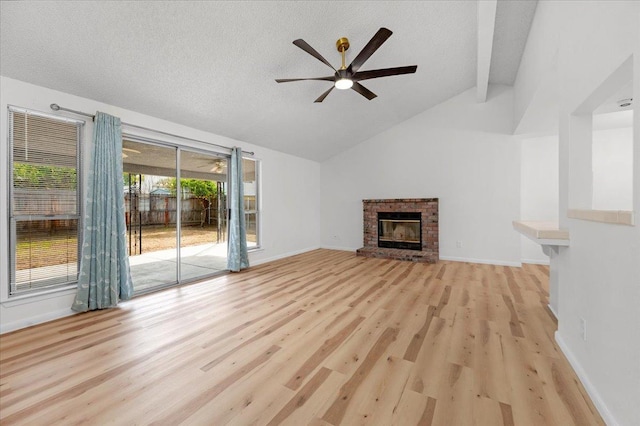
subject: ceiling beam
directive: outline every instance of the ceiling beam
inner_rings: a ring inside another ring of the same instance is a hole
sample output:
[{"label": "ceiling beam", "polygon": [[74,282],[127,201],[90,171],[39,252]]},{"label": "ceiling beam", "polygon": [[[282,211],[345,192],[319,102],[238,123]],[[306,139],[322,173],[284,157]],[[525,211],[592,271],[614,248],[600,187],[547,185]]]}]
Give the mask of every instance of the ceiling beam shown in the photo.
[{"label": "ceiling beam", "polygon": [[497,4],[497,0],[478,0],[478,6],[477,23],[478,33],[477,38],[478,42],[477,53],[477,102],[486,102],[488,89],[489,79],[495,24]]}]

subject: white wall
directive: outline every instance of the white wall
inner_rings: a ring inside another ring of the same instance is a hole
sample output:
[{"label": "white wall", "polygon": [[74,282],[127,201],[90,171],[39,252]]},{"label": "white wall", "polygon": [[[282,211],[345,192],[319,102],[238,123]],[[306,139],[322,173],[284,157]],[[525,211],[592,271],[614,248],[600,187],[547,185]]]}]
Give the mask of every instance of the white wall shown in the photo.
[{"label": "white wall", "polygon": [[[7,152],[7,105],[13,105],[51,113],[49,106],[53,102],[68,108],[88,112],[103,111],[120,117],[125,122],[226,146],[241,146],[244,150],[255,151],[255,158],[262,160],[261,171],[262,249],[250,253],[250,263],[255,264],[318,248],[320,244],[320,167],[318,163],[180,125],[120,108],[7,78],[0,76],[0,120],[2,131],[0,137],[3,161],[0,161],[0,176],[7,176],[5,156]],[[44,296],[30,297],[19,300],[8,298],[8,245],[7,226],[1,225],[0,231],[0,331],[4,332],[70,314],[74,291],[57,292]],[[85,163],[88,168],[92,125],[90,119],[85,127],[84,144]],[[145,132],[125,129],[128,133],[176,142],[180,140]],[[0,179],[0,200],[7,200],[7,179]],[[7,209],[0,209],[0,224],[8,224]],[[203,148],[212,148],[205,144],[189,143],[182,141],[185,145]]]},{"label": "white wall", "polygon": [[[513,115],[512,89],[502,86],[491,86],[487,103],[476,103],[474,88],[469,90],[390,129],[322,163],[322,246],[354,250],[363,246],[362,200],[376,198],[439,198],[440,259],[448,259],[516,265],[520,263],[520,237],[512,228],[511,221],[520,217],[520,145],[512,133]],[[455,245],[458,240],[461,244],[460,249]]]},{"label": "white wall", "polygon": [[[527,138],[522,140],[521,157],[521,188],[520,199],[521,207],[520,220],[529,220],[558,221],[558,195],[559,178],[558,171],[559,167],[558,160],[558,136],[552,136]],[[542,252],[541,246],[522,235],[521,240],[521,257],[523,263],[530,263],[549,264],[549,257]]]},{"label": "white wall", "polygon": [[594,131],[593,135],[592,156],[593,178],[593,209],[606,210],[633,210],[632,186],[633,174],[633,127],[622,128]]},{"label": "white wall", "polygon": [[540,1],[536,9],[514,85],[514,128],[518,129],[525,128],[520,133],[531,133],[535,131],[529,121],[536,121],[538,126],[546,127],[546,123],[540,122],[549,119],[549,112],[557,116],[557,105],[553,104],[555,90],[557,82],[552,74],[556,72],[557,62],[557,51],[558,25],[555,25],[557,18],[552,8],[540,7]]},{"label": "white wall", "polygon": [[[567,219],[567,210],[571,198],[578,198],[570,192],[591,192],[591,183],[583,181],[582,169],[590,169],[591,164],[575,164],[583,158],[575,151],[584,141],[584,132],[576,127],[572,114],[630,55],[634,54],[634,99],[640,99],[640,2],[575,1],[571,2],[539,2],[534,24],[541,29],[538,41],[529,40],[527,46],[545,44],[548,51],[558,51],[559,123],[559,213],[560,225],[570,231],[570,246],[561,250],[559,255],[551,261],[559,272],[559,321],[556,339],[577,373],[608,425],[637,425],[640,418],[640,269],[640,146],[638,103],[634,106],[635,114],[633,200],[634,218],[637,225],[633,227]],[[541,65],[530,66],[533,71],[546,64],[546,56],[537,53],[539,48],[528,56],[531,62],[539,61]],[[559,34],[557,44],[540,35],[546,31]],[[586,341],[581,337],[580,326],[581,318],[587,322]]]}]

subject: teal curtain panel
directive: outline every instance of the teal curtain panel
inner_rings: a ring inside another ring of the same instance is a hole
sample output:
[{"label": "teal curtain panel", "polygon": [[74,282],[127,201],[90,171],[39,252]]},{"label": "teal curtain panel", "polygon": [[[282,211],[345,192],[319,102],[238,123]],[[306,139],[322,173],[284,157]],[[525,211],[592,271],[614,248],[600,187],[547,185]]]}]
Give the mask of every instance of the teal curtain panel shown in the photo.
[{"label": "teal curtain panel", "polygon": [[93,152],[88,178],[83,221],[83,233],[77,293],[72,309],[78,312],[115,307],[119,301],[131,298],[133,290],[126,244],[125,209],[123,191],[122,146],[121,121],[115,117],[98,111],[95,117],[93,140]]}]

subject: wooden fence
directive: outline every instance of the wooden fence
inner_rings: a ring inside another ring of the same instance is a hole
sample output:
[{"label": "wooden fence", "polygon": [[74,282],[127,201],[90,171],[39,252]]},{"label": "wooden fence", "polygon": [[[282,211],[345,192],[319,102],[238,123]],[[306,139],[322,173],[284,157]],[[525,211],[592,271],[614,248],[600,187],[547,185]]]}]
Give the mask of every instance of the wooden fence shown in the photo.
[{"label": "wooden fence", "polygon": [[[177,197],[172,195],[150,194],[125,194],[125,209],[127,221],[127,226],[131,223],[144,226],[151,225],[162,225],[167,226],[171,224],[175,224],[177,219]],[[181,220],[182,224],[195,224],[203,226],[213,224],[217,220],[216,199],[186,198],[181,200]]]},{"label": "wooden fence", "polygon": [[[132,224],[139,226],[168,225],[176,223],[177,197],[172,195],[158,194],[131,194],[125,193],[124,196],[127,227]],[[17,188],[13,190],[14,207],[13,216],[44,215],[50,216],[77,213],[75,191],[55,190],[33,190]],[[216,224],[217,218],[217,199],[213,197],[209,199],[190,197],[181,200],[181,220],[183,224],[204,226]],[[19,230],[46,231],[68,230],[77,228],[77,220],[61,220],[53,219],[20,221],[16,225]]]}]

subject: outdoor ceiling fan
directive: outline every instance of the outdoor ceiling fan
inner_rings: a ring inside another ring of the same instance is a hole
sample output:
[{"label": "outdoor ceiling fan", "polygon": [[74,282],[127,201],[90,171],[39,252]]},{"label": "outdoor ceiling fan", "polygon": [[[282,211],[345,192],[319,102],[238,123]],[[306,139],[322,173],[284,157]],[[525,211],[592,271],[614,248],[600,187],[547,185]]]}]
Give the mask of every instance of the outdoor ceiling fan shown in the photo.
[{"label": "outdoor ceiling fan", "polygon": [[349,42],[347,38],[343,37],[337,40],[336,47],[340,53],[342,58],[342,66],[337,70],[318,52],[302,39],[294,40],[293,44],[308,53],[334,70],[334,76],[307,78],[283,79],[274,80],[279,83],[310,80],[331,81],[335,84],[317,98],[314,102],[318,103],[323,101],[330,92],[335,88],[341,90],[352,89],[370,100],[378,96],[360,84],[359,81],[370,79],[404,74],[415,73],[417,69],[417,65],[364,71],[357,72],[365,62],[391,35],[393,32],[386,28],[380,28],[377,32],[351,63],[348,67],[345,64],[345,53],[349,46]]},{"label": "outdoor ceiling fan", "polygon": [[[127,151],[133,153],[140,154],[141,152],[137,150],[129,148],[123,147],[122,149],[123,151]],[[123,158],[128,158],[128,155],[123,152],[122,155]]]},{"label": "outdoor ceiling fan", "polygon": [[220,174],[224,172],[226,167],[226,159],[217,159],[213,161],[213,166],[210,170],[210,172]]}]

